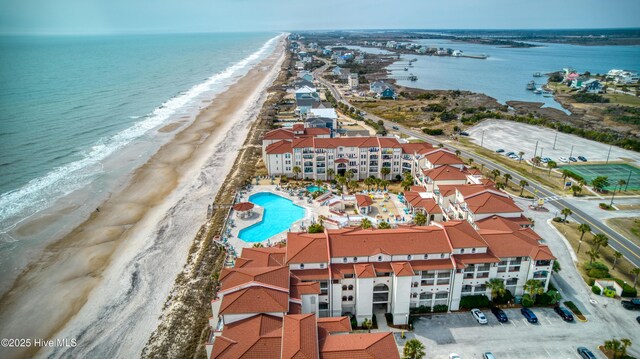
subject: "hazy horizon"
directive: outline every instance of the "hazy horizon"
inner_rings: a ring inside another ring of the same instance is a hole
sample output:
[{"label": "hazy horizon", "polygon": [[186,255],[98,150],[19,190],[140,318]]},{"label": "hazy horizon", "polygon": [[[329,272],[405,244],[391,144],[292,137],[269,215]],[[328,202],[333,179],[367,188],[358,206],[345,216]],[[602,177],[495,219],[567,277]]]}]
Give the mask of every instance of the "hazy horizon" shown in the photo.
[{"label": "hazy horizon", "polygon": [[536,2],[505,0],[453,0],[446,2],[419,0],[401,0],[392,4],[381,1],[356,1],[326,0],[320,3],[299,3],[293,0],[266,1],[252,0],[192,0],[187,4],[174,0],[143,0],[135,3],[125,0],[26,0],[18,2],[11,0],[0,0],[0,35],[76,35],[251,32],[357,30],[569,30],[592,29],[631,29],[640,27],[640,21],[636,15],[640,12],[640,0],[613,0],[606,3],[598,0],[541,0]]}]

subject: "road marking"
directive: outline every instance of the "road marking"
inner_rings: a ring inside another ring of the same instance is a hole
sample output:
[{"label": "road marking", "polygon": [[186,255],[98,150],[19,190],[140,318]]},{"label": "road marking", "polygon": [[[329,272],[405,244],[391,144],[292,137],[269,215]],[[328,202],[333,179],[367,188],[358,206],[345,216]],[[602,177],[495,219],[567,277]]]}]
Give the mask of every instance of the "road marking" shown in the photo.
[{"label": "road marking", "polygon": [[[595,224],[578,214],[574,213],[573,212],[572,216],[576,216],[580,218],[584,221],[588,223],[592,226],[600,230],[601,232],[606,234],[606,231],[602,230],[599,226]],[[616,238],[613,237],[609,238],[627,250],[636,257],[640,259],[640,255],[639,255],[620,242],[616,239]]]},{"label": "road marking", "polygon": [[547,350],[546,348],[543,348],[544,350],[550,358],[554,358]]},{"label": "road marking", "polygon": [[548,322],[550,325],[554,325],[553,324],[549,318],[545,317],[545,318]]}]

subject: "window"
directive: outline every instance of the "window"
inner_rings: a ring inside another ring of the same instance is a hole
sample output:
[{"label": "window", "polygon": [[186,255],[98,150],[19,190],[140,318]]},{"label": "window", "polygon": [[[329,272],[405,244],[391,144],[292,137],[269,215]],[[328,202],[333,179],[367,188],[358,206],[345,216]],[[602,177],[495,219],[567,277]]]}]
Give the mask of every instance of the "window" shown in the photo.
[{"label": "window", "polygon": [[300,269],[304,269],[304,264],[300,264],[299,267]]},{"label": "window", "polygon": [[326,303],[322,302],[324,303],[319,303],[319,309],[322,310],[327,310],[328,308],[328,303]]},{"label": "window", "polygon": [[353,285],[348,285],[348,290],[353,290]]},{"label": "window", "polygon": [[315,296],[311,296],[310,301],[311,304],[314,305],[315,305]]},{"label": "window", "polygon": [[342,299],[342,301],[347,301],[347,296],[343,296]]},{"label": "window", "polygon": [[414,292],[413,294],[412,292],[412,298],[416,298],[418,294]]},{"label": "window", "polygon": [[471,252],[474,253],[476,253],[476,248],[472,248]]},{"label": "window", "polygon": [[348,261],[348,260],[345,256],[343,259],[343,263],[347,263]]},{"label": "window", "polygon": [[409,254],[407,257],[407,260],[411,260],[412,258],[411,254],[410,256]]},{"label": "window", "polygon": [[378,261],[382,261],[382,256],[378,256]]},{"label": "window", "polygon": [[347,290],[347,286],[346,285],[342,285],[342,289],[343,291]]},{"label": "window", "polygon": [[325,266],[325,264],[324,263],[320,263],[320,268],[324,268]]},{"label": "window", "polygon": [[348,301],[353,301],[353,298],[355,297],[351,296],[348,296]]},{"label": "window", "polygon": [[348,274],[344,274],[344,278],[354,278],[354,274],[352,273],[346,273]]},{"label": "window", "polygon": [[436,292],[435,299],[447,299],[448,297],[448,293],[437,293]]},{"label": "window", "polygon": [[353,260],[354,262],[358,262],[358,258],[356,257],[354,257]]},{"label": "window", "polygon": [[424,259],[428,259],[428,254],[425,254],[424,257]]},{"label": "window", "polygon": [[464,248],[461,248],[460,251],[461,254],[464,253]]},{"label": "window", "polygon": [[440,256],[440,258],[445,258],[445,253],[442,253]]}]

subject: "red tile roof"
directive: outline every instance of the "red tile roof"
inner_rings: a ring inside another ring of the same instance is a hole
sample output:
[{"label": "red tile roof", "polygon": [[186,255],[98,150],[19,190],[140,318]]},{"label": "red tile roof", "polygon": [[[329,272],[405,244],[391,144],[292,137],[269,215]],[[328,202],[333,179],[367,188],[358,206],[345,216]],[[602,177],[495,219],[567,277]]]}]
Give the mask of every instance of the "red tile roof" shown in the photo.
[{"label": "red tile roof", "polygon": [[292,126],[292,130],[295,132],[302,131],[304,131],[304,124],[295,124]]},{"label": "red tile roof", "polygon": [[430,152],[426,157],[430,163],[437,166],[442,165],[463,165],[464,163],[460,158],[453,153],[447,150],[443,149],[438,149]]},{"label": "red tile roof", "polygon": [[268,132],[264,135],[264,139],[267,140],[276,140],[293,139],[295,136],[293,132],[293,131],[287,129],[279,128],[281,129],[276,129]]},{"label": "red tile roof", "polygon": [[393,262],[392,261],[391,266],[396,277],[407,276],[413,276],[414,272],[412,266],[409,262]]},{"label": "red tile roof", "polygon": [[[272,247],[254,248],[251,247],[247,248],[242,248],[241,257],[236,260],[235,268],[249,266],[254,267],[281,266],[285,265],[286,247]],[[243,262],[239,263],[242,258]]]},{"label": "red tile roof", "polygon": [[328,256],[327,241],[324,233],[308,234],[310,233],[297,233],[289,232],[287,236],[287,264],[298,263],[313,263],[328,262]]},{"label": "red tile roof", "polygon": [[371,264],[366,263],[364,264],[355,264],[354,266],[354,270],[357,278],[371,278],[376,277],[375,267]]},{"label": "red tile roof", "polygon": [[465,202],[471,212],[476,214],[501,213],[508,213],[523,212],[508,195],[500,194],[490,191],[486,191],[465,197]]},{"label": "red tile roof", "polygon": [[405,254],[416,254],[439,253],[451,252],[451,248],[441,228],[433,226],[426,227],[412,227],[381,230],[373,229],[345,229],[328,231],[332,257],[341,257],[370,256],[381,252],[394,255]]},{"label": "red tile roof", "polygon": [[453,248],[487,247],[486,243],[473,227],[466,221],[447,221],[449,222],[436,223],[436,226],[443,228]]},{"label": "red tile roof", "polygon": [[321,344],[320,351],[320,359],[400,359],[398,348],[392,332],[386,333],[370,333],[342,335],[328,335]]},{"label": "red tile roof", "polygon": [[297,138],[293,140],[292,148],[304,148],[306,147],[321,148],[356,147],[361,148],[377,147],[378,148],[401,148],[401,146],[397,139],[389,137],[379,137],[374,136],[370,137],[348,137],[326,138],[319,138],[315,137],[309,138]]},{"label": "red tile roof", "polygon": [[328,269],[307,269],[305,270],[291,270],[291,274],[295,275],[299,279],[303,281],[314,280],[325,280],[329,279],[329,273]]},{"label": "red tile roof", "polygon": [[373,204],[373,199],[367,195],[357,194],[355,195],[358,207],[364,207],[369,206]]},{"label": "red tile roof", "polygon": [[282,337],[282,359],[317,359],[319,354],[318,341],[318,334],[315,314],[306,314],[286,315],[283,320]]},{"label": "red tile roof", "polygon": [[415,185],[414,186],[410,186],[410,191],[415,192],[426,192],[427,190],[423,186],[419,186]]},{"label": "red tile roof", "polygon": [[288,289],[284,291],[258,286],[253,286],[248,288],[239,290],[225,294],[222,299],[220,310],[220,315],[237,314],[260,313],[288,312],[289,294]]},{"label": "red tile roof", "polygon": [[441,165],[441,166],[428,170],[424,170],[423,173],[424,175],[434,181],[451,181],[455,180],[460,181],[467,181],[467,174],[459,169],[455,167],[448,165]]},{"label": "red tile roof", "polygon": [[477,253],[473,254],[455,254],[454,257],[455,261],[464,265],[471,264],[494,263],[496,263],[500,261],[498,257],[497,257],[491,253]]},{"label": "red tile roof", "polygon": [[430,152],[433,151],[433,146],[430,144],[425,142],[422,142],[418,143],[405,143],[401,144],[402,150],[403,148],[403,153],[412,155],[415,154],[425,154]]},{"label": "red tile roof", "polygon": [[314,294],[320,294],[320,286],[318,282],[302,282],[296,277],[292,277],[290,289],[290,298],[301,299],[301,295]]},{"label": "red tile roof", "polygon": [[405,191],[404,196],[405,200],[414,208],[421,208],[425,210],[428,214],[442,213],[441,207],[439,206],[433,198],[425,198],[420,195],[420,193],[411,191]]},{"label": "red tile roof", "polygon": [[421,260],[415,261],[411,261],[411,266],[415,271],[436,270],[453,269],[454,267],[453,263],[451,258],[447,258],[445,259]]},{"label": "red tile roof", "polygon": [[285,266],[280,267],[260,267],[230,268],[224,268],[220,273],[220,281],[222,282],[221,291],[225,291],[238,286],[249,283],[254,282],[280,288],[288,289],[289,285],[289,268]]},{"label": "red tile roof", "polygon": [[335,333],[349,333],[352,329],[349,317],[343,316],[341,317],[333,317],[317,318],[318,337],[321,342],[327,335]]},{"label": "red tile roof", "polygon": [[215,339],[211,357],[215,359],[260,358],[276,358],[280,357],[281,349],[282,318],[263,314],[225,325],[222,334]]},{"label": "red tile roof", "polygon": [[265,150],[267,154],[279,154],[292,153],[292,143],[289,141],[283,140],[281,141],[275,142],[267,146]]},{"label": "red tile roof", "polygon": [[456,190],[465,198],[472,195],[483,192],[490,189],[496,191],[496,193],[499,193],[496,188],[492,185],[478,184],[467,184],[463,185],[460,185],[456,186]]}]

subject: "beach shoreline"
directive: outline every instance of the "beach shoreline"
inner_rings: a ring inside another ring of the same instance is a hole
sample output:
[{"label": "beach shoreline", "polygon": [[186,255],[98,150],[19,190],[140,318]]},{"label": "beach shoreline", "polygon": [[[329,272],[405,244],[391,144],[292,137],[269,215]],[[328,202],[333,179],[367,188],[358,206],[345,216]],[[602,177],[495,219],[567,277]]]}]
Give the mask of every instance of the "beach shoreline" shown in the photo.
[{"label": "beach shoreline", "polygon": [[[135,171],[128,185],[121,191],[112,195],[84,222],[63,238],[48,246],[39,260],[31,264],[19,276],[9,291],[0,298],[0,319],[3,337],[56,339],[61,337],[78,339],[78,346],[74,348],[53,348],[54,357],[76,354],[101,352],[100,343],[90,342],[91,330],[87,328],[95,319],[104,320],[104,309],[100,309],[96,302],[109,303],[110,295],[123,291],[110,288],[126,275],[131,275],[129,284],[133,284],[136,278],[146,275],[137,269],[133,274],[124,272],[124,268],[136,263],[141,254],[166,241],[172,227],[183,235],[180,239],[186,242],[170,248],[174,251],[171,261],[174,267],[165,269],[163,288],[153,287],[150,292],[162,298],[148,298],[149,302],[160,302],[156,312],[161,310],[165,297],[162,292],[168,293],[175,276],[186,257],[190,242],[206,218],[206,205],[215,195],[232,163],[224,158],[236,155],[243,142],[254,114],[259,111],[258,100],[280,67],[276,65],[282,56],[282,37],[273,52],[204,108],[192,123],[178,132],[172,140],[160,148],[147,163]],[[8,358],[51,354],[50,349],[32,348],[20,350],[0,349],[1,357]],[[121,333],[138,343],[131,348],[110,350],[111,356],[130,357],[136,350],[138,356],[147,339]],[[147,314],[142,322],[146,328],[156,329],[154,324]],[[215,173],[204,173],[206,167],[210,167],[215,164]],[[157,322],[157,313],[150,316]],[[123,328],[111,328],[117,332]],[[159,264],[149,261],[150,266]]]}]

